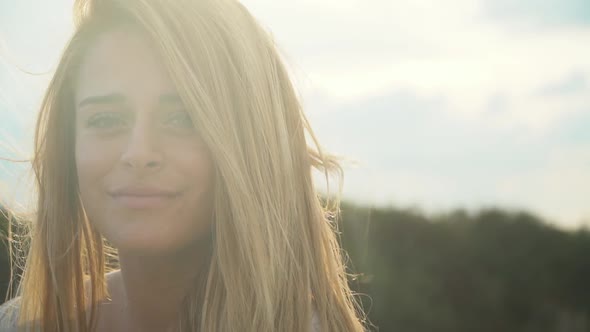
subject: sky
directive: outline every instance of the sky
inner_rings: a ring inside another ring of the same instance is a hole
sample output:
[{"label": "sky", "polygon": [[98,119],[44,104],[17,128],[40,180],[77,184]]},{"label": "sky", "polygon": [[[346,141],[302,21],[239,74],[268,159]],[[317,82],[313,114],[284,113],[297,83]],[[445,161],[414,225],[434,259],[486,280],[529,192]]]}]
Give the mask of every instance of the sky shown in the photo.
[{"label": "sky", "polygon": [[[491,207],[528,211],[566,229],[590,224],[590,2],[586,0],[449,0],[445,1],[345,0],[301,0],[295,1],[245,0],[241,1],[272,35],[283,53],[316,134],[325,148],[350,160],[345,164],[344,197],[369,205],[419,208],[427,213],[436,213],[461,208],[471,211]],[[0,0],[0,157],[21,158],[29,156],[36,108],[63,46],[71,32],[71,0],[26,0],[16,1]],[[27,165],[0,161],[0,195],[11,204],[26,205],[29,197],[25,177]]]}]

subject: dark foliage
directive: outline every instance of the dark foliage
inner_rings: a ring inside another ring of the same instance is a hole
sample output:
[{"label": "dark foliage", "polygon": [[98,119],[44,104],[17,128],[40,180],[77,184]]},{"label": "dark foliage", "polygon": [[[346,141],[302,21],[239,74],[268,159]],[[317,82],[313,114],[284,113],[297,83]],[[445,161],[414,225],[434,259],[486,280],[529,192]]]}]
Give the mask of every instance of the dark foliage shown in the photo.
[{"label": "dark foliage", "polygon": [[5,300],[6,293],[8,289],[10,277],[10,262],[9,258],[8,235],[8,214],[6,210],[0,205],[0,304]]},{"label": "dark foliage", "polygon": [[445,332],[476,331],[536,331],[588,331],[590,327],[590,262],[585,258],[590,251],[590,234],[585,230],[566,232],[545,224],[539,219],[527,213],[490,209],[471,215],[463,211],[427,218],[418,212],[392,209],[369,209],[351,205],[343,205],[341,227],[343,244],[355,265],[353,271],[362,275],[353,286],[362,296],[363,304],[372,322],[381,331]]}]

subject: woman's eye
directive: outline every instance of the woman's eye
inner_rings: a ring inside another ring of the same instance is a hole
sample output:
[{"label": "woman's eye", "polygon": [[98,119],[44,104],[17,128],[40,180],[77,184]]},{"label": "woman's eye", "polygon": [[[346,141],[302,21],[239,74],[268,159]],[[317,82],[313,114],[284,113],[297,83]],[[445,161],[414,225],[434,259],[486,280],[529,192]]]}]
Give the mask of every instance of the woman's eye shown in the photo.
[{"label": "woman's eye", "polygon": [[106,113],[101,113],[93,116],[88,119],[87,123],[87,127],[99,129],[114,129],[127,126],[127,122],[125,118],[120,114]]},{"label": "woman's eye", "polygon": [[194,125],[191,118],[186,111],[179,111],[177,112],[173,112],[167,115],[165,121],[165,125],[170,127],[182,129],[194,129]]}]

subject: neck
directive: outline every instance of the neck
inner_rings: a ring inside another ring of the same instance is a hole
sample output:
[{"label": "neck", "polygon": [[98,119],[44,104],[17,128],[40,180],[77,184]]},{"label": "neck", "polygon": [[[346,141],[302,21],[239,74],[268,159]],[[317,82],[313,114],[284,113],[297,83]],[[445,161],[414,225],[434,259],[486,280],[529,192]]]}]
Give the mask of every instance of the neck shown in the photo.
[{"label": "neck", "polygon": [[164,330],[176,321],[183,301],[188,292],[205,278],[206,263],[209,253],[209,243],[207,242],[166,255],[150,256],[129,252],[119,252],[119,256],[121,271],[120,291],[122,304],[127,315],[128,323],[145,331],[149,330],[160,331]]}]

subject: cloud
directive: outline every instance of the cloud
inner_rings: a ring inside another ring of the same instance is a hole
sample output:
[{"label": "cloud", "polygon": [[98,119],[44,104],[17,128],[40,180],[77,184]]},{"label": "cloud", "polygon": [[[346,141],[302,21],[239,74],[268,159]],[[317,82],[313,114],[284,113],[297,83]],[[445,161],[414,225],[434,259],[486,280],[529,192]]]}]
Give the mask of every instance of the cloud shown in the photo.
[{"label": "cloud", "polygon": [[[364,165],[358,169],[347,169],[346,183],[349,195],[370,202],[418,203],[428,209],[500,204],[526,207],[559,221],[573,223],[590,214],[583,200],[589,196],[589,124],[590,26],[587,22],[589,1],[585,0],[518,1],[500,0],[399,1],[381,0],[307,0],[279,3],[275,0],[243,0],[245,4],[272,34],[284,52],[320,141],[330,149],[359,159]],[[28,69],[41,71],[51,69],[71,28],[71,0],[46,5],[30,0],[25,0],[14,6],[0,5],[0,34],[21,65]],[[37,98],[30,95],[41,88],[17,73],[16,80],[0,65],[0,113],[9,108],[13,115],[31,119]],[[25,128],[27,122],[12,120],[16,128]]]},{"label": "cloud", "polygon": [[528,23],[539,25],[585,25],[590,26],[590,3],[586,0],[522,0],[518,1],[508,0],[486,0],[483,2],[486,14],[495,19],[506,20],[516,23],[522,24],[523,20]]},{"label": "cloud", "polygon": [[[346,168],[345,196],[364,202],[378,204],[418,205],[429,210],[451,209],[460,206],[471,208],[491,205],[527,209],[564,226],[575,226],[590,216],[586,200],[590,195],[590,120],[590,109],[576,112],[554,124],[553,130],[540,135],[526,127],[497,127],[485,117],[467,118],[459,116],[450,109],[451,105],[442,97],[426,98],[410,91],[395,91],[381,96],[368,98],[357,103],[333,104],[334,110],[327,112],[316,112],[314,100],[309,100],[307,105],[312,123],[322,143],[330,150],[360,161],[360,169]],[[319,98],[325,108],[326,99]]]},{"label": "cloud", "polygon": [[[560,119],[560,121],[555,124],[554,129],[548,136],[548,140],[565,146],[581,147],[590,145],[590,102],[586,107],[566,118]],[[590,177],[590,171],[588,173]]]},{"label": "cloud", "polygon": [[[590,71],[590,26],[581,24],[567,25],[530,25],[524,30],[510,20],[489,19],[495,10],[511,3],[506,0],[496,4],[490,0],[473,1],[469,0],[395,2],[382,0],[366,1],[345,1],[339,5],[331,2],[299,2],[280,7],[270,1],[249,0],[246,4],[264,24],[272,30],[278,42],[284,48],[304,96],[325,95],[342,103],[353,103],[368,97],[386,94],[390,91],[412,91],[421,96],[437,96],[445,98],[449,111],[466,118],[486,117],[490,124],[504,128],[525,126],[541,135],[552,130],[552,124],[585,106],[590,89],[588,85],[579,85],[576,90],[566,95],[539,97],[538,93],[549,89],[575,71],[586,76]],[[526,0],[520,7],[534,12],[545,5]],[[552,1],[557,7],[578,8],[574,0],[562,2]]]},{"label": "cloud", "polygon": [[552,82],[547,84],[536,91],[536,95],[543,97],[544,96],[559,96],[578,93],[586,91],[589,86],[588,79],[584,72],[574,71],[562,79],[556,82]]}]

